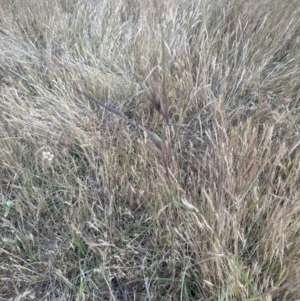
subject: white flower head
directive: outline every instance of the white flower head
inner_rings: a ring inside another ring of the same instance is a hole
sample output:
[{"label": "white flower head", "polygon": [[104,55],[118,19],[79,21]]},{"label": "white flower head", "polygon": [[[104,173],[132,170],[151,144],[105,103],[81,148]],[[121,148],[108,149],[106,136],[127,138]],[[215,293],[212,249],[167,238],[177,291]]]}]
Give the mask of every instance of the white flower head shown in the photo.
[{"label": "white flower head", "polygon": [[50,167],[52,162],[54,158],[53,152],[52,154],[50,151],[44,151],[42,154],[42,163],[43,169],[46,169]]}]

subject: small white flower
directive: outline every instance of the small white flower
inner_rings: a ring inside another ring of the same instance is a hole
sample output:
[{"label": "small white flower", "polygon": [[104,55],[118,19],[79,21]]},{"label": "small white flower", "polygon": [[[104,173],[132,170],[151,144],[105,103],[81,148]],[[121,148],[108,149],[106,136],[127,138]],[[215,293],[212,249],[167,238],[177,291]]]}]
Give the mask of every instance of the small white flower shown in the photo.
[{"label": "small white flower", "polygon": [[51,152],[47,151],[44,151],[42,154],[42,163],[43,169],[46,169],[51,166],[51,164],[54,158],[54,156]]},{"label": "small white flower", "polygon": [[86,125],[87,125],[89,121],[89,118],[86,116],[82,116],[81,118],[85,126]]}]

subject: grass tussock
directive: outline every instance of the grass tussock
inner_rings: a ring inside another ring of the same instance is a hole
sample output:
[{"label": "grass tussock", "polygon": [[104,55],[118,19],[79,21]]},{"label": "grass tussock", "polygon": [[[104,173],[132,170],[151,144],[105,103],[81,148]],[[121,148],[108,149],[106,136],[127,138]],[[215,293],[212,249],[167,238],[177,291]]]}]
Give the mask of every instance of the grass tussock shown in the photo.
[{"label": "grass tussock", "polygon": [[300,37],[299,5],[297,0],[235,1],[198,1],[112,0],[96,1],[74,0],[41,1],[0,1],[0,300],[211,300],[300,300],[300,178],[300,128]]}]

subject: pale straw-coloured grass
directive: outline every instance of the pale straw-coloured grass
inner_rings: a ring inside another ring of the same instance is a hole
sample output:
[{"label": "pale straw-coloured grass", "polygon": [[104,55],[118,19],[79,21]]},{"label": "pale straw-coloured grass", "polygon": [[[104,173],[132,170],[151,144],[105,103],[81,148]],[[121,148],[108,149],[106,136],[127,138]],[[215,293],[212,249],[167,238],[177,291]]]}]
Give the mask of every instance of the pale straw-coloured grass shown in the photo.
[{"label": "pale straw-coloured grass", "polygon": [[100,1],[70,0],[46,1],[1,1],[0,22],[0,252],[0,300],[9,300],[293,300],[300,300],[300,237],[299,229],[300,183],[299,123],[300,33],[299,5],[297,0],[235,1],[188,1],[168,0],[163,3],[154,0],[138,1],[108,0]]}]

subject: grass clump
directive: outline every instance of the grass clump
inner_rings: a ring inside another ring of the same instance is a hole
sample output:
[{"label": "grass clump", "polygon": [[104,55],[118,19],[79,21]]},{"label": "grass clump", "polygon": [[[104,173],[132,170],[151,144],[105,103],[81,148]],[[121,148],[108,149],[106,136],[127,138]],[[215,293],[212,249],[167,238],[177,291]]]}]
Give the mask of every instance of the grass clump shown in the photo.
[{"label": "grass clump", "polygon": [[300,300],[300,234],[299,230],[300,182],[299,124],[300,24],[298,2],[294,0],[241,3],[235,0],[215,1],[129,1],[118,0],[90,1],[77,0],[55,1],[50,5],[45,1],[1,1],[0,17],[0,163],[0,300],[179,300]]}]

